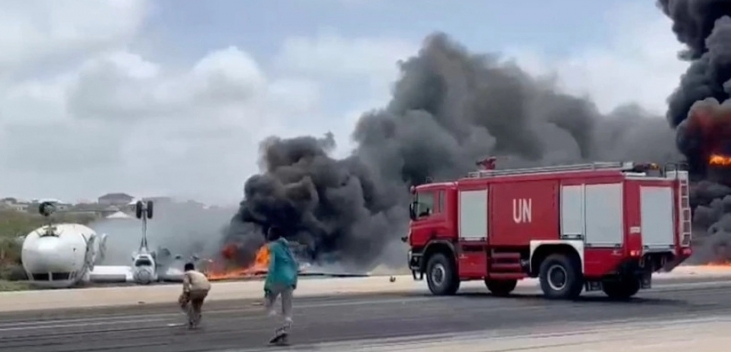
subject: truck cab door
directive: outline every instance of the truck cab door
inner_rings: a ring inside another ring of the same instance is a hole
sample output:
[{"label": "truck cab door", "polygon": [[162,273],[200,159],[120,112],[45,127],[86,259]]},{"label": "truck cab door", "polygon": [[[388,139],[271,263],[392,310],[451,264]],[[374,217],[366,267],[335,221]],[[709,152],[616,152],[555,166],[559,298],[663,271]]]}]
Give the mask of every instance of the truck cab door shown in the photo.
[{"label": "truck cab door", "polygon": [[440,201],[439,195],[444,197],[444,191],[432,190],[425,190],[417,193],[412,204],[412,209],[414,218],[411,224],[411,245],[422,246],[427,244],[429,240],[439,235],[445,218],[443,207],[444,201]]}]

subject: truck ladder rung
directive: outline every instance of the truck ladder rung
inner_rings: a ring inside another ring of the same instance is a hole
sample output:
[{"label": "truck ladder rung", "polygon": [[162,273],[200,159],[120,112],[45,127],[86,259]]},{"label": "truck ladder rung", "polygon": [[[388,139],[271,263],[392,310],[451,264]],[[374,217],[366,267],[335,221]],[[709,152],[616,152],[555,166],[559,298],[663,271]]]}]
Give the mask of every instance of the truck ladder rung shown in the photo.
[{"label": "truck ladder rung", "polygon": [[566,165],[548,166],[524,168],[497,170],[481,170],[469,173],[468,178],[478,178],[494,176],[499,176],[521,174],[527,174],[553,172],[581,171],[586,170],[609,170],[628,171],[634,168],[635,164],[630,162],[596,162],[592,163]]}]

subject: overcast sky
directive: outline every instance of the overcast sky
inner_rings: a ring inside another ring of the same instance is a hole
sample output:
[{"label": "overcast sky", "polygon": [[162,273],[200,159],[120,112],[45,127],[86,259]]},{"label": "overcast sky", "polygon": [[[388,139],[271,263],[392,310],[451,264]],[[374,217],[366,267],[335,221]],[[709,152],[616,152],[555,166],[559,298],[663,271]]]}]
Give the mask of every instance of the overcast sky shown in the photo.
[{"label": "overcast sky", "polygon": [[664,113],[666,96],[673,90],[686,66],[675,58],[679,48],[668,22],[650,0],[528,0],[506,1],[462,0],[249,0],[109,0],[0,0],[0,195],[27,198],[53,197],[68,201],[94,199],[105,192],[126,192],[136,196],[168,195],[193,198],[210,203],[239,202],[245,179],[257,171],[258,143],[264,136],[335,133],[341,155],[349,150],[349,134],[361,111],[382,106],[389,98],[389,85],[397,76],[396,61],[414,54],[425,36],[436,30],[446,32],[475,52],[499,52],[518,61],[527,71],[544,74],[555,72],[566,91],[591,95],[604,112],[621,103],[636,102],[659,115]]}]

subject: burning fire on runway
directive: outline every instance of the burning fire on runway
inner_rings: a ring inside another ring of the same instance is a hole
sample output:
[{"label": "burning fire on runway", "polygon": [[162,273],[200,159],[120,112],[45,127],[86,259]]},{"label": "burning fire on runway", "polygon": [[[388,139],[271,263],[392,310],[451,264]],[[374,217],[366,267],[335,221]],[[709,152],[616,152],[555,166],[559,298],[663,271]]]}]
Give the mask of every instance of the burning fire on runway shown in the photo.
[{"label": "burning fire on runway", "polygon": [[253,263],[246,267],[241,267],[235,256],[238,251],[235,244],[227,244],[222,250],[218,258],[207,260],[203,269],[209,280],[214,281],[244,279],[258,278],[266,274],[268,268],[270,255],[268,247],[264,244],[257,252]]}]

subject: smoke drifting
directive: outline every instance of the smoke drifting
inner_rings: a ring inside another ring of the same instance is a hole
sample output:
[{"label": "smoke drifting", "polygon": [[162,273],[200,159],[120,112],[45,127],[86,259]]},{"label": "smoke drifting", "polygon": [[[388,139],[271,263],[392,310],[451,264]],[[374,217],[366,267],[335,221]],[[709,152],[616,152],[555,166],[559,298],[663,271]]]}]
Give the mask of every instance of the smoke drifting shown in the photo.
[{"label": "smoke drifting", "polygon": [[[181,255],[183,260],[189,260],[193,255],[208,256],[218,252],[220,244],[220,236],[225,224],[236,210],[217,207],[205,208],[200,204],[192,202],[179,203],[175,202],[155,202],[154,217],[148,223],[147,233],[150,250],[158,252],[160,264],[172,260],[174,256]],[[108,235],[106,247],[107,251],[101,265],[129,265],[132,253],[139,249],[142,233],[142,225],[140,220],[130,216],[130,218],[103,219],[89,225],[99,234],[104,233]],[[168,250],[170,255],[166,256],[163,248]]]},{"label": "smoke drifting", "polygon": [[694,220],[694,242],[697,253],[692,260],[702,262],[731,259],[731,250],[726,250],[731,244],[731,197],[731,169],[709,166],[709,155],[714,154],[731,155],[731,113],[727,105],[731,90],[731,0],[658,0],[657,5],[673,22],[673,29],[679,41],[687,46],[686,50],[680,53],[680,58],[691,62],[688,70],[681,78],[680,85],[669,98],[667,118],[671,126],[677,128],[677,147],[688,160],[694,180],[698,181],[693,187],[691,198]]},{"label": "smoke drifting", "polygon": [[285,228],[289,238],[303,243],[312,260],[324,262],[336,261],[353,269],[368,269],[380,263],[403,265],[405,255],[399,238],[406,234],[408,222],[408,187],[431,179],[436,181],[456,178],[475,168],[475,161],[487,155],[501,155],[500,166],[546,165],[579,161],[610,160],[676,161],[681,157],[675,146],[674,132],[660,116],[650,116],[636,105],[623,107],[603,116],[590,100],[561,93],[550,78],[532,77],[511,62],[506,62],[495,54],[473,54],[441,32],[428,36],[417,54],[399,64],[401,75],[394,85],[392,98],[387,106],[368,112],[361,117],[352,136],[357,145],[348,158],[337,160],[329,155],[335,145],[332,135],[286,139],[272,137],[261,144],[262,173],[247,180],[240,209],[233,219],[224,241],[239,244],[241,261],[251,260],[254,250],[263,243],[266,229],[274,225]]}]

